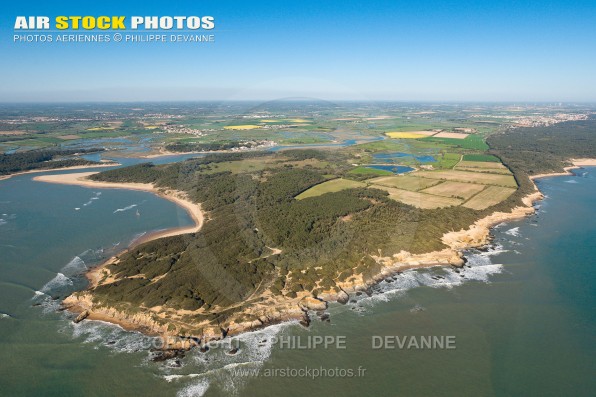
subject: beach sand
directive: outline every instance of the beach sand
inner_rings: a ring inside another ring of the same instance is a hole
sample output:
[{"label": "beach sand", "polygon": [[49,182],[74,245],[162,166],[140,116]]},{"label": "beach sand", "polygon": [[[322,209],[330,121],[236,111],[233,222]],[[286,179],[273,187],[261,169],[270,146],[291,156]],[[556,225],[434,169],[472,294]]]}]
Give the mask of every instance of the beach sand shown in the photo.
[{"label": "beach sand", "polygon": [[195,225],[173,228],[150,233],[136,240],[125,250],[98,266],[90,270],[86,275],[91,283],[91,287],[96,286],[100,278],[103,277],[103,271],[107,265],[111,264],[121,255],[137,245],[160,238],[198,232],[201,228],[204,222],[205,218],[200,205],[189,200],[185,193],[174,190],[159,190],[153,184],[141,183],[120,183],[95,181],[88,179],[89,176],[99,172],[81,172],[83,173],[61,174],[35,176],[32,180],[41,182],[72,185],[94,188],[102,188],[125,189],[150,192],[175,203],[186,210],[193,220]]},{"label": "beach sand", "polygon": [[61,168],[45,169],[38,169],[26,171],[19,172],[7,175],[0,176],[0,181],[8,179],[15,176],[34,173],[51,172],[69,170],[86,169],[104,167],[112,167],[120,165],[120,163],[108,161],[102,161],[102,162],[96,165],[84,165],[65,167]]},{"label": "beach sand", "polygon": [[204,215],[199,204],[194,203],[188,199],[185,193],[174,190],[161,190],[156,188],[153,184],[141,183],[126,183],[104,182],[90,180],[88,177],[99,172],[81,172],[83,173],[60,174],[36,176],[33,180],[41,182],[74,185],[93,188],[107,188],[137,190],[150,192],[175,203],[184,208],[189,214],[196,225],[165,230],[151,234],[151,238],[144,237],[142,242],[153,240],[158,238],[196,232],[200,230],[204,222]]},{"label": "beach sand", "polygon": [[584,159],[572,159],[568,160],[574,165],[570,166],[564,167],[564,172],[553,173],[539,174],[530,176],[530,179],[533,180],[542,178],[558,176],[573,175],[571,170],[580,168],[583,166],[596,166],[596,159],[582,158]]}]

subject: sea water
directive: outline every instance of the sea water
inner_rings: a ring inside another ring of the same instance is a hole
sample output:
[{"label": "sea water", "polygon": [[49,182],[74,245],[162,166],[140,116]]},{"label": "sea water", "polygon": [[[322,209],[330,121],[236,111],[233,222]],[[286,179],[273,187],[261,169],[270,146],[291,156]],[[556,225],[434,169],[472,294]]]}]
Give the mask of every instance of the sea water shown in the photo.
[{"label": "sea water", "polygon": [[[296,323],[281,324],[242,335],[233,342],[239,352],[230,356],[230,344],[214,344],[206,354],[193,350],[177,362],[154,363],[149,360],[149,338],[100,322],[87,321],[74,325],[67,313],[55,312],[62,296],[85,285],[80,274],[143,232],[190,223],[187,214],[173,204],[148,193],[33,183],[29,174],[0,182],[0,395],[73,396],[77,395],[268,396],[340,395],[345,396],[429,396],[592,395],[595,388],[595,287],[596,223],[593,216],[596,203],[596,167],[576,171],[578,175],[543,179],[537,182],[547,198],[539,203],[537,214],[523,220],[501,225],[494,230],[494,242],[487,251],[470,250],[466,266],[461,271],[448,267],[406,271],[378,284],[369,295],[352,296],[348,305],[332,304],[328,309],[330,322],[314,319],[308,329]],[[454,337],[456,348],[373,348],[373,337],[446,337]],[[344,348],[292,348],[278,344],[281,338],[308,340],[318,336],[344,339]],[[365,369],[363,376],[329,376],[333,368],[336,375],[347,369]],[[327,376],[316,376],[304,369],[327,370]],[[294,376],[284,376],[279,370],[304,370]]]}]

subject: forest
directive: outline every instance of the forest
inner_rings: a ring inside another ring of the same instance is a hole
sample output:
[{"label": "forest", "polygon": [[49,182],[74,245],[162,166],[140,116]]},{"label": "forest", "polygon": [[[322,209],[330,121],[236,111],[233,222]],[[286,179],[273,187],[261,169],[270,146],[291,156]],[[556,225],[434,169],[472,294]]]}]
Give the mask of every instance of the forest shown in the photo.
[{"label": "forest", "polygon": [[596,158],[596,117],[583,121],[573,121],[561,123],[546,127],[539,127],[510,129],[506,132],[489,136],[487,142],[490,148],[489,153],[496,155],[513,171],[522,172],[531,175],[563,171],[563,167],[570,165],[569,158]]},{"label": "forest", "polygon": [[80,149],[76,150],[72,149],[66,150],[50,149],[48,150],[36,150],[24,152],[19,152],[11,154],[0,154],[0,175],[6,175],[19,172],[42,169],[54,169],[73,166],[88,165],[96,164],[95,162],[86,160],[75,155],[97,152],[104,149]]}]

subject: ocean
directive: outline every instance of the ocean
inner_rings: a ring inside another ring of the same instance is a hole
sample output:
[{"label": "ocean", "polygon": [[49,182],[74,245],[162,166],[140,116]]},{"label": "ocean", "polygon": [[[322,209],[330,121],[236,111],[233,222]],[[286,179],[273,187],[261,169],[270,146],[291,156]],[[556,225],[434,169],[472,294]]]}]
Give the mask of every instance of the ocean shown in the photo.
[{"label": "ocean", "polygon": [[[153,230],[192,224],[187,214],[175,204],[145,192],[87,188],[32,182],[33,175],[22,175],[0,182],[0,396],[38,395],[51,396],[102,396],[139,395],[158,396],[302,396],[306,395],[377,396],[562,396],[590,396],[596,388],[596,318],[593,308],[596,301],[596,225],[594,214],[596,202],[596,167],[576,170],[577,175],[542,179],[537,184],[546,195],[535,216],[496,227],[492,246],[486,251],[470,250],[465,269],[439,268],[407,271],[378,285],[371,295],[353,296],[347,305],[333,304],[328,308],[329,321],[314,318],[309,329],[295,323],[280,324],[240,336],[233,341],[239,352],[230,356],[230,343],[215,345],[205,354],[194,350],[178,361],[150,362],[151,338],[104,323],[92,321],[73,324],[71,314],[57,311],[61,297],[85,286],[84,271],[122,249],[134,239]],[[453,341],[452,346],[419,347],[423,338]],[[308,344],[325,338],[334,342],[327,346]],[[398,346],[406,338],[419,346]]]}]

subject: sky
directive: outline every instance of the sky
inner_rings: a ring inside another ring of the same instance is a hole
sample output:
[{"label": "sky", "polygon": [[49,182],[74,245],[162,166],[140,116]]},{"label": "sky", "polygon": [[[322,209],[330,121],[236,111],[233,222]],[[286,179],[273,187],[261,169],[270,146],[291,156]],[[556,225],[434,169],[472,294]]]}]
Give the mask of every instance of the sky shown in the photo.
[{"label": "sky", "polygon": [[[0,102],[146,101],[205,100],[271,100],[292,97],[305,97],[329,100],[487,101],[529,101],[596,102],[596,1],[590,1],[354,1],[350,0],[242,1],[217,0],[213,1],[35,1],[3,2],[0,11]],[[15,19],[19,15],[41,15],[53,18],[58,15],[100,15],[211,16],[215,17],[215,30],[198,32],[215,35],[214,43],[14,43],[13,36]]]}]

